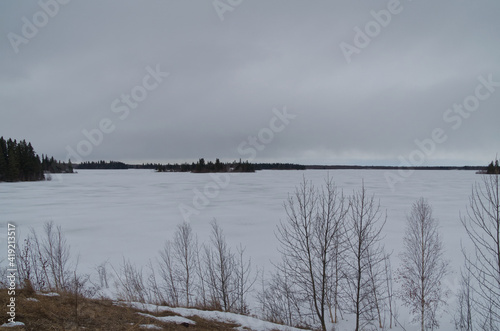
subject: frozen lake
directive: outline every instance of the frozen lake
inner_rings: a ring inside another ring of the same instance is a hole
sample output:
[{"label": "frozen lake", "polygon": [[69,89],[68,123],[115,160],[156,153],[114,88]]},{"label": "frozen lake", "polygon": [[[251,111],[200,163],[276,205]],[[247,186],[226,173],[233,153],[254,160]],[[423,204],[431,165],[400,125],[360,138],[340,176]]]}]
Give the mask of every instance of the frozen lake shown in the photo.
[{"label": "frozen lake", "polygon": [[[347,196],[360,187],[363,179],[368,192],[379,198],[383,212],[387,210],[387,222],[384,230],[386,251],[393,251],[392,259],[394,269],[399,262],[398,256],[407,215],[413,202],[420,197],[427,198],[433,207],[434,217],[439,220],[446,250],[455,274],[450,277],[448,285],[454,290],[458,277],[457,272],[464,262],[460,251],[461,240],[468,247],[468,240],[459,219],[460,212],[465,212],[473,183],[482,179],[472,171],[417,171],[392,191],[386,182],[384,170],[350,170],[266,171],[232,174],[229,183],[216,191],[215,180],[208,174],[172,173],[158,173],[148,170],[81,170],[76,174],[54,175],[52,181],[25,183],[0,183],[0,214],[3,229],[0,233],[0,240],[5,243],[7,222],[13,222],[17,225],[20,236],[26,235],[30,227],[41,229],[44,222],[51,221],[62,226],[74,256],[80,255],[80,272],[94,272],[96,266],[105,261],[110,261],[116,268],[124,256],[139,265],[145,265],[148,259],[156,258],[165,240],[171,238],[177,224],[183,221],[179,205],[195,209],[193,199],[207,187],[210,198],[206,201],[197,200],[204,208],[197,210],[197,214],[190,217],[191,223],[201,242],[208,238],[211,220],[216,219],[223,228],[229,243],[234,247],[240,243],[247,247],[246,253],[252,258],[253,265],[270,269],[279,256],[274,232],[279,221],[285,217],[283,204],[288,195],[300,184],[303,176],[320,186],[328,173]],[[0,251],[0,260],[6,257],[5,249]]]},{"label": "frozen lake", "polygon": [[[40,228],[45,221],[52,221],[62,226],[74,253],[81,253],[81,265],[89,266],[106,260],[115,261],[123,256],[139,261],[155,256],[165,240],[171,237],[174,227],[184,219],[179,208],[180,204],[197,212],[189,217],[195,231],[201,239],[207,236],[210,221],[215,218],[222,226],[230,242],[235,244],[242,243],[254,260],[264,263],[275,256],[275,243],[274,232],[277,222],[285,217],[283,203],[287,197],[301,181],[303,176],[320,186],[329,174],[346,195],[360,188],[363,179],[369,194],[373,193],[380,202],[383,210],[387,210],[387,223],[384,229],[387,249],[397,252],[399,240],[403,232],[406,214],[415,200],[420,197],[427,197],[434,210],[434,215],[440,222],[447,250],[454,253],[459,248],[463,233],[459,218],[460,211],[465,211],[473,183],[482,178],[471,171],[417,171],[392,191],[386,182],[383,170],[350,170],[266,171],[232,174],[228,184],[216,191],[216,181],[208,174],[174,173],[158,173],[148,170],[80,170],[78,174],[53,175],[53,181],[22,183],[0,183],[0,213],[2,222],[15,222],[21,234],[28,232],[29,227]],[[196,190],[203,192],[207,185],[209,196],[208,202],[196,198]],[[6,234],[2,230],[0,238],[4,239]],[[193,206],[193,199],[199,203]]]}]

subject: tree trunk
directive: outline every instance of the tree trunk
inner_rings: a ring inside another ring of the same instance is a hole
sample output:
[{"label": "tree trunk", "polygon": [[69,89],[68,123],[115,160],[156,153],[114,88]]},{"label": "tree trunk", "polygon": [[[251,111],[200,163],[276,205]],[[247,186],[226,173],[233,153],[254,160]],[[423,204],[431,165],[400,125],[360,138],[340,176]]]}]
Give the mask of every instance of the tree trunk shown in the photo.
[{"label": "tree trunk", "polygon": [[[361,265],[360,256],[358,259],[358,269],[357,280],[356,299],[356,326],[355,331],[359,331],[360,307],[360,300],[361,280]],[[359,252],[361,251],[361,247],[359,247]]]}]

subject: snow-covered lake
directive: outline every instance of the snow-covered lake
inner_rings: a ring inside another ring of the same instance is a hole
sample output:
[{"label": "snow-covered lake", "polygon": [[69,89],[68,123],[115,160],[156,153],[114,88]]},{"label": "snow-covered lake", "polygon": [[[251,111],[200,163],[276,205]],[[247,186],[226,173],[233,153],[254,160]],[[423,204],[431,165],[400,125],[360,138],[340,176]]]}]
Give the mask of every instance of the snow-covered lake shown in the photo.
[{"label": "snow-covered lake", "polygon": [[[229,183],[220,189],[210,174],[171,173],[159,173],[149,170],[81,170],[76,174],[53,175],[52,181],[25,183],[0,183],[0,242],[6,242],[7,222],[15,222],[20,239],[27,234],[30,227],[41,230],[44,222],[51,221],[62,226],[74,256],[80,255],[79,268],[81,272],[94,272],[96,266],[107,260],[118,267],[124,256],[138,265],[145,265],[149,259],[156,258],[165,240],[171,238],[177,224],[184,221],[179,206],[194,208],[192,199],[204,208],[198,210],[198,214],[190,217],[191,225],[201,241],[208,239],[211,221],[215,218],[223,228],[229,243],[234,247],[240,243],[247,247],[246,253],[252,258],[252,264],[269,270],[278,257],[277,244],[274,233],[278,222],[285,217],[283,204],[288,195],[300,184],[303,176],[320,186],[329,174],[347,196],[360,188],[363,179],[369,194],[373,193],[380,202],[383,211],[387,210],[387,222],[384,229],[386,251],[393,251],[392,259],[393,267],[397,267],[399,260],[397,255],[401,247],[406,217],[413,202],[420,197],[427,198],[433,209],[434,215],[440,222],[442,237],[455,274],[450,276],[447,284],[454,291],[458,278],[458,272],[463,263],[460,245],[470,246],[460,221],[460,212],[465,213],[473,183],[482,179],[472,171],[417,171],[392,191],[386,182],[384,170],[354,170],[262,171],[255,173],[231,174]],[[207,188],[210,199],[203,201],[197,198],[196,191],[203,192]],[[7,256],[4,248],[0,253],[0,261]]]}]

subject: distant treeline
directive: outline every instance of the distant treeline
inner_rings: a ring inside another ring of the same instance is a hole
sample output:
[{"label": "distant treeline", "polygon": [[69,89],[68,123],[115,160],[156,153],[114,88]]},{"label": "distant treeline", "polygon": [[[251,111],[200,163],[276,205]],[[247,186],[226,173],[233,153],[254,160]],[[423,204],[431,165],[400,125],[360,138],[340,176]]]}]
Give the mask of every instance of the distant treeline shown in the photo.
[{"label": "distant treeline", "polygon": [[499,170],[498,161],[492,162],[488,167],[484,166],[419,166],[411,167],[389,166],[371,166],[349,165],[303,165],[291,163],[251,163],[242,160],[224,163],[217,159],[214,161],[206,161],[203,157],[196,162],[167,164],[156,163],[128,164],[122,162],[112,161],[85,162],[73,166],[79,169],[148,169],[155,170],[159,172],[188,172],[199,173],[222,172],[253,172],[261,170],[395,170],[402,169],[425,170],[451,170],[478,171],[482,173],[495,173]]},{"label": "distant treeline", "polygon": [[83,162],[74,167],[78,169],[101,169],[99,170],[106,169],[128,169],[130,166],[122,162],[112,161],[106,162],[102,160],[101,161],[93,162]]},{"label": "distant treeline", "polygon": [[486,167],[482,166],[403,166],[371,166],[349,165],[306,165],[305,168],[313,170],[396,170],[400,169],[423,170],[466,170],[470,171],[474,170],[479,171],[486,170]]},{"label": "distant treeline", "polygon": [[0,136],[0,181],[12,182],[21,181],[37,181],[45,179],[44,172],[58,173],[65,172],[74,172],[70,161],[67,163],[56,161],[52,156],[49,160],[48,156],[42,156],[42,161],[35,152],[30,142],[24,140],[18,141],[10,139],[6,140]]},{"label": "distant treeline", "polygon": [[254,164],[256,170],[306,170],[307,168],[306,166],[297,164],[289,163],[258,163]]},{"label": "distant treeline", "polygon": [[215,162],[211,161],[206,161],[203,157],[196,162],[179,164],[179,163],[170,164],[150,163],[145,163],[133,165],[115,161],[89,161],[74,165],[75,169],[151,169],[160,172],[181,172],[204,173],[227,172],[254,172],[258,170],[304,170],[305,166],[296,164],[284,163],[252,163],[240,160],[226,163],[216,159]]}]

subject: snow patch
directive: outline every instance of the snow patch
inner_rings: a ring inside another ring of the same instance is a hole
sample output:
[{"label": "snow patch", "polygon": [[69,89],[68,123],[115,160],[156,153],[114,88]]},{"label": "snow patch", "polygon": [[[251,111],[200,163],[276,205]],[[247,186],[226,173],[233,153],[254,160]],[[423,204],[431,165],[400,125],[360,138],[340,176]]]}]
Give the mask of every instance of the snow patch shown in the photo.
[{"label": "snow patch", "polygon": [[138,326],[140,327],[138,328],[145,329],[162,330],[164,329],[160,327],[153,324],[142,324]]},{"label": "snow patch", "polygon": [[[133,302],[128,304],[128,306],[141,310],[152,312],[171,312],[186,317],[198,316],[199,317],[208,320],[232,324],[240,324],[240,329],[247,328],[252,330],[267,331],[275,330],[284,331],[303,331],[305,330],[277,324],[261,320],[253,317],[241,315],[233,313],[214,311],[206,311],[188,308],[173,308],[165,306],[160,306],[149,304],[145,304]],[[144,314],[144,316],[147,316],[158,319],[160,318]]]},{"label": "snow patch", "polygon": [[8,322],[10,323],[5,323],[1,325],[0,326],[0,327],[4,328],[8,327],[25,326],[25,324],[21,322],[12,322],[14,323]]},{"label": "snow patch", "polygon": [[162,322],[169,323],[183,324],[185,323],[194,325],[197,323],[196,322],[180,316],[167,316],[159,317],[147,314],[142,313],[138,313],[139,315],[150,318],[155,319]]},{"label": "snow patch", "polygon": [[38,292],[35,294],[39,295],[51,297],[56,297],[61,295],[59,294],[54,292],[46,293]]}]

